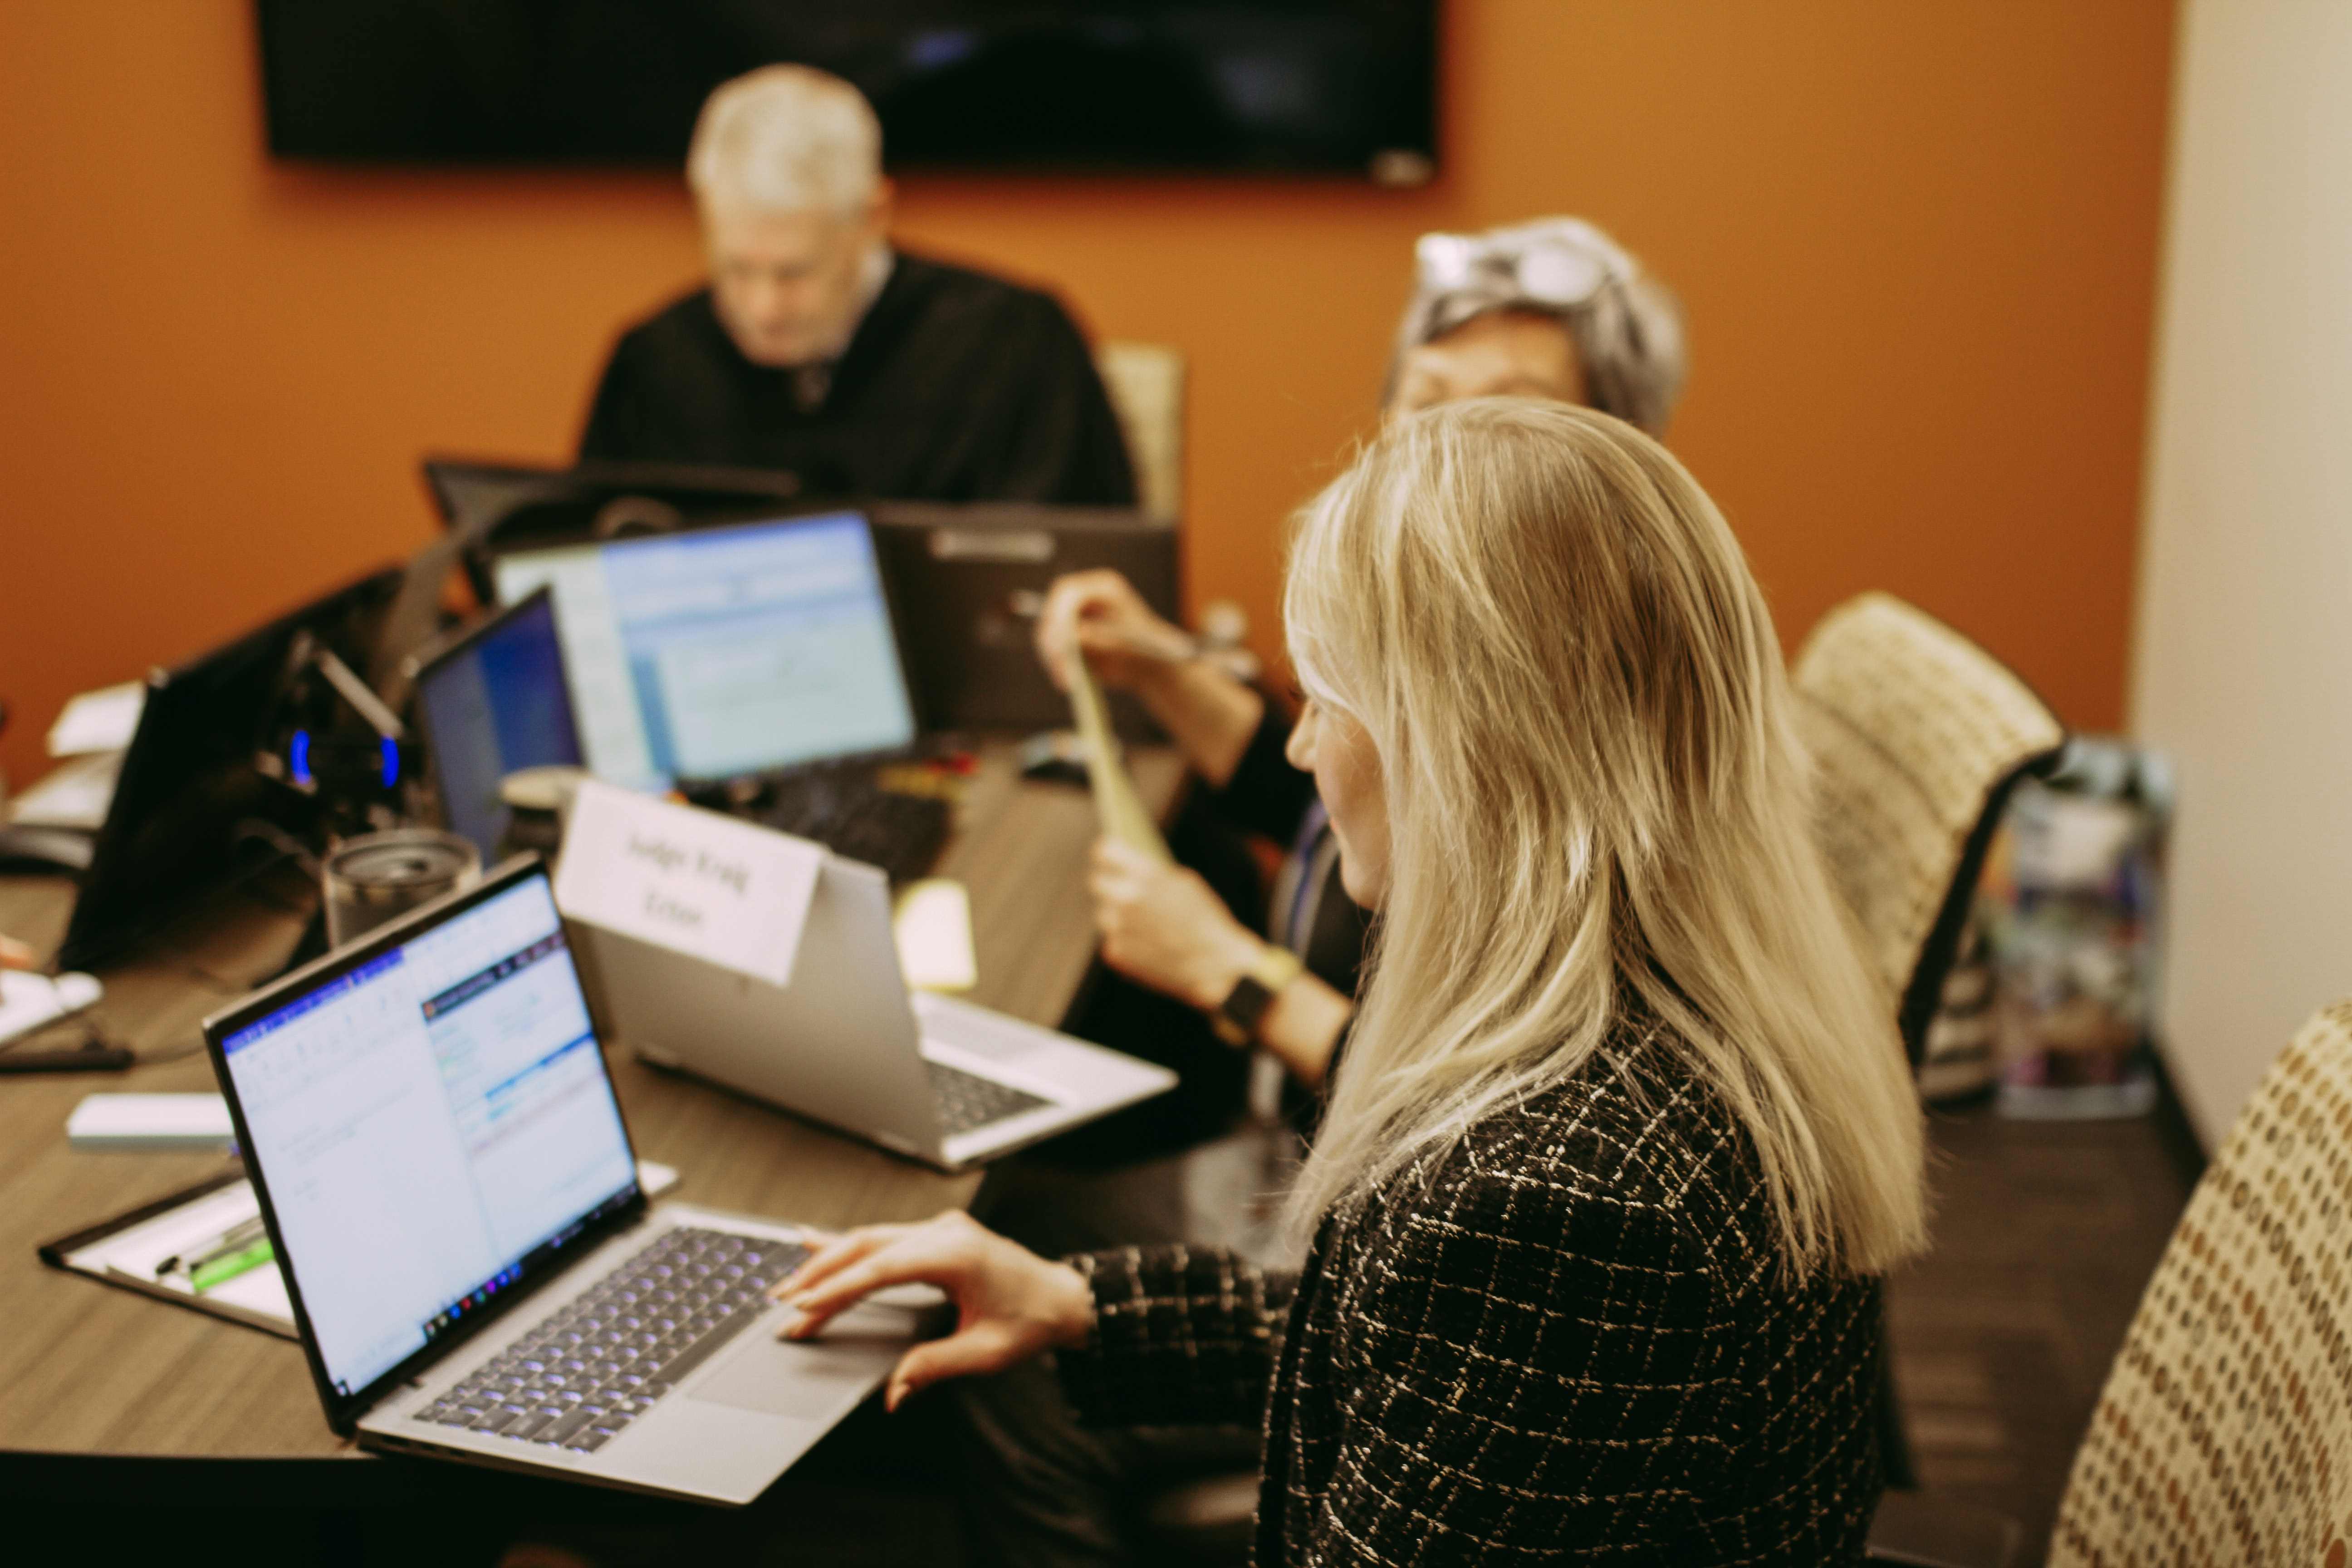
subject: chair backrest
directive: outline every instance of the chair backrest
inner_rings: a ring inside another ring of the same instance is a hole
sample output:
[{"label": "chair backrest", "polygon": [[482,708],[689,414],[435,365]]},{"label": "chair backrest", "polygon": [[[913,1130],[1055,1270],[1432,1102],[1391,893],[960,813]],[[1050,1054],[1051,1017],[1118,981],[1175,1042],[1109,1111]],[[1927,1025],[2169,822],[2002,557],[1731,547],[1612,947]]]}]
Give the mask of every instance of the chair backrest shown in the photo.
[{"label": "chair backrest", "polygon": [[1181,518],[1184,426],[1185,361],[1180,352],[1167,345],[1126,342],[1105,342],[1097,349],[1096,363],[1123,430],[1137,475],[1139,505],[1150,516],[1172,521]]},{"label": "chair backrest", "polygon": [[2342,1565],[2352,1548],[2352,1002],[2340,1002],[2309,1019],[2279,1057],[2200,1182],[2150,1280],[2078,1451],[2054,1531],[2051,1564],[2195,1563]]},{"label": "chair backrest", "polygon": [[1857,919],[1896,1011],[1906,1047],[1916,1068],[1966,922],[1986,847],[2010,789],[2024,771],[2054,764],[2066,731],[2044,703],[2007,668],[1952,628],[1889,595],[1868,592],[1832,609],[1808,636],[1792,668],[1800,728],[1815,761],[1817,827],[1832,875]]}]

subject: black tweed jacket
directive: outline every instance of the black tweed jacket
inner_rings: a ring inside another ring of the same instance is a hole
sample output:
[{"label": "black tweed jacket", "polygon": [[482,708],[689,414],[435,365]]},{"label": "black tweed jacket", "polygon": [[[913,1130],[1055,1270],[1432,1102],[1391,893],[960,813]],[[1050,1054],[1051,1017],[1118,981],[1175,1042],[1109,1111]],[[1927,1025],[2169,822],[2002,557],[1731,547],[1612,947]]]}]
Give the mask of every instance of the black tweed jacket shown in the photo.
[{"label": "black tweed jacket", "polygon": [[1719,1101],[1688,1079],[1669,1039],[1622,1037],[1566,1082],[1485,1119],[1444,1158],[1407,1170],[1352,1211],[1326,1217],[1297,1278],[1267,1275],[1224,1253],[1170,1247],[1129,1249],[1076,1260],[1091,1276],[1099,1314],[1090,1343],[1059,1357],[1064,1385],[1088,1421],[1150,1424],[1265,1419],[1255,1560],[1273,1564],[1511,1563],[1561,1557],[1627,1564],[1807,1564],[1859,1562],[1880,1486],[1873,1413],[1877,1283],[1825,1276],[1794,1288],[1777,1268],[1771,1222],[1750,1147]]}]

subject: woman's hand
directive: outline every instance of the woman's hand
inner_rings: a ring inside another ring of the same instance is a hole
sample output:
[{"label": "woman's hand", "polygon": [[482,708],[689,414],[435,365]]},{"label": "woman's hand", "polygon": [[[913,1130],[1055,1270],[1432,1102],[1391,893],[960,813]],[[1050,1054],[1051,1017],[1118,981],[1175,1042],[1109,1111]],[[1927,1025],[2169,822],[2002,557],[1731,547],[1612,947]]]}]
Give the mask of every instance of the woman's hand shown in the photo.
[{"label": "woman's hand", "polygon": [[1094,898],[1104,960],[1123,974],[1207,1011],[1220,1007],[1239,979],[1257,963],[1265,943],[1237,921],[1197,872],[1159,860],[1119,841],[1104,837],[1094,844],[1088,886]]},{"label": "woman's hand", "polygon": [[1039,658],[1058,687],[1067,690],[1073,671],[1068,661],[1085,652],[1102,683],[1128,689],[1166,677],[1171,667],[1192,658],[1194,640],[1181,629],[1158,616],[1118,572],[1104,569],[1067,574],[1050,586],[1035,626],[1034,640]]},{"label": "woman's hand", "polygon": [[0,935],[0,968],[30,970],[37,966],[37,959],[35,951],[27,944],[5,935]]},{"label": "woman's hand", "polygon": [[1055,684],[1066,691],[1074,672],[1069,660],[1084,657],[1105,685],[1134,691],[1183,752],[1190,764],[1212,785],[1221,787],[1231,778],[1264,713],[1264,700],[1255,693],[1195,657],[1196,646],[1189,635],[1154,612],[1124,577],[1113,570],[1097,570],[1067,574],[1051,584],[1039,616],[1034,639],[1039,658]]},{"label": "woman's hand", "polygon": [[866,1226],[820,1243],[811,1257],[770,1292],[801,1314],[780,1336],[803,1340],[814,1336],[835,1317],[876,1290],[908,1283],[930,1284],[948,1293],[958,1310],[958,1328],[946,1338],[919,1344],[906,1352],[892,1373],[885,1399],[894,1412],[908,1394],[946,1378],[998,1372],[1054,1348],[1082,1343],[1094,1327],[1094,1296],[1085,1278],[1069,1266],[1047,1261],[982,1226],[960,1211],[949,1211],[921,1224]]}]

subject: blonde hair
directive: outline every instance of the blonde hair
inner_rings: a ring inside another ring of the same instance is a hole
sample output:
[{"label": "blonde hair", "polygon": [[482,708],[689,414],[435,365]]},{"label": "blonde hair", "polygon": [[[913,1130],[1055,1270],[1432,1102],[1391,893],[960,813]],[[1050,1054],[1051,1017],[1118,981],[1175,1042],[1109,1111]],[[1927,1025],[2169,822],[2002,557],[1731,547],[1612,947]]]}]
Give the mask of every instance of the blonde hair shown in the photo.
[{"label": "blonde hair", "polygon": [[804,66],[775,64],[734,79],[712,91],[698,120],[687,162],[688,184],[703,206],[767,213],[855,213],[871,196],[881,176],[879,124],[870,106],[855,87],[831,74]]},{"label": "blonde hair", "polygon": [[1379,757],[1390,823],[1391,868],[1370,979],[1322,1130],[1291,1201],[1299,1227],[1454,1143],[1474,1121],[1573,1074],[1608,1038],[1632,997],[1677,1037],[1689,1070],[1719,1096],[1753,1142],[1789,1268],[1879,1272],[1918,1248],[1924,1235],[1921,1117],[1893,1023],[1811,837],[1807,763],[1789,722],[1790,695],[1769,615],[1727,523],[1664,448],[1617,419],[1565,405],[1477,398],[1400,419],[1300,515],[1284,600],[1291,658],[1308,697],[1364,727]]}]

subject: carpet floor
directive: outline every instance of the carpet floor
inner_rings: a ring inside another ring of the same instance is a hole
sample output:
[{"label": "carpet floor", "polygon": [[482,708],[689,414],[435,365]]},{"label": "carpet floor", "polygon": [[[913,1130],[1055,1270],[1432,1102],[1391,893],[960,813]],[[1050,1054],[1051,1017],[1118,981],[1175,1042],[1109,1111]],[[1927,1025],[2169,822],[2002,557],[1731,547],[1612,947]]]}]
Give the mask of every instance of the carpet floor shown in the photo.
[{"label": "carpet floor", "polygon": [[1931,1180],[1936,1197],[1932,1251],[1890,1281],[1890,1327],[1898,1391],[1924,1496],[2007,1516],[2022,1527],[2019,1563],[2041,1563],[2075,1449],[2143,1290],[2195,1182],[2199,1156],[2168,1100],[2150,1117],[2097,1123],[2004,1121],[1986,1104],[1931,1113]]}]

